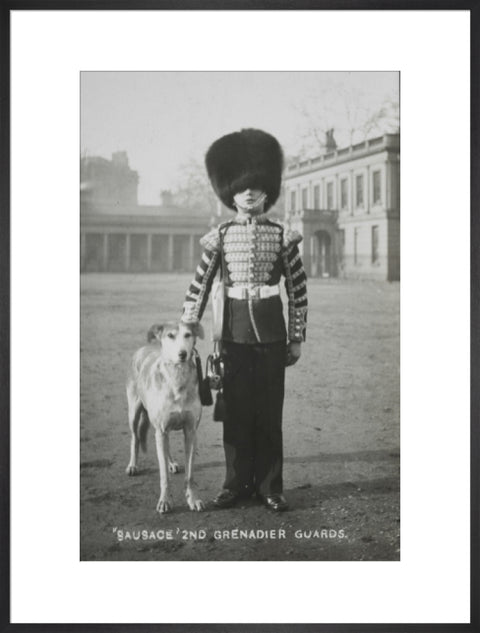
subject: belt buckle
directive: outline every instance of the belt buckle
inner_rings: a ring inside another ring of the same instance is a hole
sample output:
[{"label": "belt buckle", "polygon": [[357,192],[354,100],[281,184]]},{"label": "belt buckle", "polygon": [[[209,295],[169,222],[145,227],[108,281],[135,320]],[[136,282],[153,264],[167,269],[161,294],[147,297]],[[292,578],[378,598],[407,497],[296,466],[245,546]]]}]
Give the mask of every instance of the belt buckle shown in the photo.
[{"label": "belt buckle", "polygon": [[252,299],[256,299],[260,298],[260,288],[258,286],[248,289],[248,293],[250,298]]}]

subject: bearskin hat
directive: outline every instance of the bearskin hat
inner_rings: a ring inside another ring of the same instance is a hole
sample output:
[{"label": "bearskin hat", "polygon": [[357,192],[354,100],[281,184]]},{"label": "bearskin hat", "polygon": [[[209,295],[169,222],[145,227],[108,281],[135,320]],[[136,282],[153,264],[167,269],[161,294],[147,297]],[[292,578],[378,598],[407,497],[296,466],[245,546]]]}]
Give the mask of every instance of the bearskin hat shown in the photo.
[{"label": "bearskin hat", "polygon": [[248,128],[224,136],[215,141],[207,151],[205,159],[207,172],[215,192],[225,206],[236,211],[233,199],[234,195],[249,188],[262,190],[268,195],[264,208],[265,212],[276,203],[280,193],[283,164],[283,153],[280,145],[275,137],[259,129]]}]

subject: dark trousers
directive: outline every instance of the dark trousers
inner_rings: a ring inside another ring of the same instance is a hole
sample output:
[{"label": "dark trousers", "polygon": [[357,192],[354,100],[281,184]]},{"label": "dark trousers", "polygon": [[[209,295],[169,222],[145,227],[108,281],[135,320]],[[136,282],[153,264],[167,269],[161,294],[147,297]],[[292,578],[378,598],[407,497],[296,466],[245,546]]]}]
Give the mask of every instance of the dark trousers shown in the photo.
[{"label": "dark trousers", "polygon": [[249,497],[254,492],[264,495],[282,493],[283,483],[282,409],[283,411],[286,346],[284,341],[266,344],[242,344],[223,342],[222,347],[225,362],[224,393],[226,412],[223,428],[224,432],[223,438],[226,461],[226,476],[224,487]]}]

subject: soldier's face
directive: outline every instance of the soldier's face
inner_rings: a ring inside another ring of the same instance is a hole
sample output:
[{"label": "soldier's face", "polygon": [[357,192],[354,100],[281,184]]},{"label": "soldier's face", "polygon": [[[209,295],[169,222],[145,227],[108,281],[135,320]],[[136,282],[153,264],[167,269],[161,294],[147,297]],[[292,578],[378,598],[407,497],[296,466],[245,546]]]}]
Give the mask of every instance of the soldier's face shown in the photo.
[{"label": "soldier's face", "polygon": [[264,192],[258,189],[251,189],[249,188],[234,195],[234,203],[242,210],[248,213],[262,213],[265,201],[265,196]]}]

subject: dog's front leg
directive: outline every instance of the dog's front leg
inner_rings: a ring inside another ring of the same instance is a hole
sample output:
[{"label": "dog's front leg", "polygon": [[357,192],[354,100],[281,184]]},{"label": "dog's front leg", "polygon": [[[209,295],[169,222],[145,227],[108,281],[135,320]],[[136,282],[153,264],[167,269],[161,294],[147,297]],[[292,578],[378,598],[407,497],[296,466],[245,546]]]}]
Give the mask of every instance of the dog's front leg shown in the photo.
[{"label": "dog's front leg", "polygon": [[139,441],[134,430],[131,434],[130,453],[130,460],[126,468],[126,473],[131,476],[132,476],[137,474],[137,465],[138,457]]},{"label": "dog's front leg", "polygon": [[130,383],[127,389],[128,409],[128,420],[131,433],[130,454],[130,460],[126,468],[126,473],[131,476],[136,475],[137,473],[137,466],[139,447],[138,426],[144,413],[141,403],[131,384]]},{"label": "dog's front leg", "polygon": [[170,511],[173,505],[169,490],[169,473],[168,466],[169,444],[168,432],[163,432],[158,427],[155,431],[155,435],[158,461],[159,463],[160,487],[160,496],[157,505],[156,510],[161,513],[165,513]]},{"label": "dog's front leg", "polygon": [[185,471],[185,492],[187,503],[191,510],[201,511],[205,508],[203,501],[198,497],[197,488],[193,478],[193,471],[194,461],[197,445],[196,432],[194,428],[187,425],[184,429],[185,451],[185,458],[186,462]]}]

